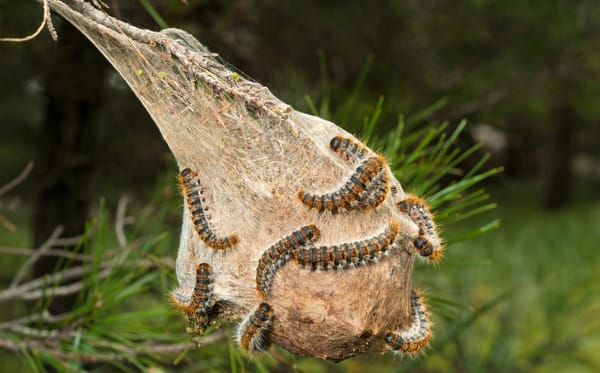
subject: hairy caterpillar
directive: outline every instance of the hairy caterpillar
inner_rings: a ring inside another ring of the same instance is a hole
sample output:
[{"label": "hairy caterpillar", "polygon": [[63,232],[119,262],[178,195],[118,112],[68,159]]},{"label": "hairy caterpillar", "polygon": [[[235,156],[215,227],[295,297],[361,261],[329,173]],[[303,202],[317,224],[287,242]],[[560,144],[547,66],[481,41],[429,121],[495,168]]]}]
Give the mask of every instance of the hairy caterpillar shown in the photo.
[{"label": "hairy caterpillar", "polygon": [[210,224],[207,216],[205,212],[207,209],[206,202],[203,196],[203,192],[197,172],[193,171],[188,168],[186,168],[180,172],[178,179],[180,183],[183,194],[187,201],[188,206],[192,216],[194,227],[200,238],[208,246],[214,249],[223,250],[233,246],[240,242],[237,233],[233,233],[225,237],[219,237],[214,233],[214,229]]},{"label": "hairy caterpillar", "polygon": [[317,227],[313,225],[307,225],[293,232],[274,244],[266,250],[258,261],[256,277],[256,285],[258,290],[262,296],[268,295],[276,271],[287,262],[290,258],[296,256],[295,252],[308,243],[318,238],[320,233]]},{"label": "hairy caterpillar", "polygon": [[341,188],[333,192],[319,195],[310,193],[300,190],[298,194],[300,201],[308,207],[316,209],[320,212],[329,211],[336,214],[342,210],[351,210],[361,199],[363,194],[369,187],[374,177],[384,170],[384,160],[379,156],[371,156],[363,161],[355,170],[354,172],[344,184]]},{"label": "hairy caterpillar", "polygon": [[261,303],[254,312],[250,313],[242,323],[240,324],[238,332],[238,344],[243,350],[253,355],[265,352],[271,344],[269,335],[271,330],[273,318],[273,309],[268,303]]},{"label": "hairy caterpillar", "polygon": [[[363,209],[373,209],[377,207],[382,203],[390,189],[389,182],[389,177],[385,169],[379,172],[359,198],[358,208]],[[339,135],[334,137],[330,141],[330,148],[346,160],[354,162],[363,158],[370,153],[366,146],[357,140],[349,137],[344,137]]]},{"label": "hairy caterpillar", "polygon": [[426,304],[422,295],[417,290],[412,290],[410,297],[411,310],[413,314],[413,321],[411,325],[407,330],[388,333],[385,337],[385,342],[390,349],[394,352],[401,353],[416,353],[424,349],[428,344],[432,336],[431,324]]},{"label": "hairy caterpillar", "polygon": [[371,238],[360,241],[329,246],[311,247],[299,249],[294,257],[294,261],[303,266],[308,266],[314,269],[339,269],[348,268],[359,265],[364,265],[376,261],[387,252],[397,236],[399,228],[397,222],[392,221],[385,231],[378,235]]},{"label": "hairy caterpillar", "polygon": [[390,189],[389,180],[389,176],[387,172],[384,167],[379,173],[372,181],[359,200],[358,207],[363,210],[375,209],[384,201]]},{"label": "hairy caterpillar", "polygon": [[343,158],[347,161],[351,161],[352,162],[363,158],[370,152],[365,145],[354,139],[349,137],[344,137],[339,135],[334,137],[330,141],[330,146],[331,150],[339,154]]},{"label": "hairy caterpillar", "polygon": [[407,214],[419,228],[419,236],[412,242],[420,255],[434,262],[439,261],[443,254],[443,250],[440,238],[438,234],[438,229],[433,216],[426,202],[422,199],[418,197],[409,195],[404,200],[397,202],[397,206],[400,211]]},{"label": "hairy caterpillar", "polygon": [[210,299],[210,286],[212,283],[212,267],[207,263],[201,263],[196,266],[196,282],[193,290],[191,296],[182,294],[181,290],[175,290],[170,294],[170,298],[175,307],[181,310],[189,317],[195,314],[206,314],[209,312],[212,305]]}]

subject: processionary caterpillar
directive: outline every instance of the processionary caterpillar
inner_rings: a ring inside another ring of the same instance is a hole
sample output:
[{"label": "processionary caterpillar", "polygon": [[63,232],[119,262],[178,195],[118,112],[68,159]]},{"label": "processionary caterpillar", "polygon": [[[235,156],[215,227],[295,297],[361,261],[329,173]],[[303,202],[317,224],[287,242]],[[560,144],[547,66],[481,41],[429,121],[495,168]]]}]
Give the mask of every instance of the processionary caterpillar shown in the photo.
[{"label": "processionary caterpillar", "polygon": [[427,306],[421,293],[412,289],[410,297],[411,310],[413,314],[413,321],[410,327],[404,331],[397,331],[389,333],[385,336],[385,342],[393,352],[413,354],[423,350],[428,344],[432,336],[431,324],[428,311]]},{"label": "processionary caterpillar", "polygon": [[339,154],[343,158],[347,161],[353,162],[361,159],[370,153],[366,146],[358,141],[354,139],[349,137],[344,137],[339,135],[334,137],[330,141],[330,146],[331,150]]},{"label": "processionary caterpillar", "polygon": [[379,156],[371,156],[363,161],[350,176],[343,186],[334,192],[322,194],[313,194],[300,190],[298,194],[300,201],[308,207],[316,209],[320,212],[329,211],[335,214],[343,210],[352,210],[366,197],[363,193],[369,188],[373,178],[381,172],[385,172],[383,159]]},{"label": "processionary caterpillar", "polygon": [[404,200],[397,202],[397,206],[400,211],[407,214],[419,228],[419,236],[412,242],[420,255],[434,262],[439,261],[443,254],[443,250],[441,240],[438,234],[438,229],[433,216],[426,202],[422,199],[416,196],[409,195]]},{"label": "processionary caterpillar", "polygon": [[191,296],[183,294],[179,288],[170,294],[170,298],[175,307],[181,310],[189,317],[195,314],[207,314],[212,306],[210,298],[210,287],[212,283],[212,267],[207,263],[201,263],[196,266],[196,281]]},{"label": "processionary caterpillar", "polygon": [[214,233],[214,229],[210,224],[207,216],[205,212],[207,209],[206,202],[203,196],[203,192],[197,172],[186,168],[180,172],[178,177],[183,194],[186,199],[192,218],[195,229],[201,239],[208,246],[214,249],[223,250],[233,246],[240,242],[237,233],[233,233],[225,237],[219,237]]},{"label": "processionary caterpillar", "polygon": [[293,232],[274,244],[266,250],[258,261],[256,277],[256,283],[258,291],[264,296],[269,294],[271,285],[276,271],[287,262],[290,258],[296,256],[295,252],[305,245],[319,237],[320,232],[315,225],[307,225]]},{"label": "processionary caterpillar", "polygon": [[253,355],[265,352],[270,347],[270,334],[273,318],[273,309],[268,303],[261,303],[254,312],[250,313],[242,323],[240,324],[238,332],[238,343],[240,348]]},{"label": "processionary caterpillar", "polygon": [[328,246],[300,248],[294,258],[298,264],[315,269],[343,269],[375,262],[389,250],[395,239],[398,233],[399,228],[397,222],[392,221],[386,229],[380,234],[371,238],[359,241]]}]

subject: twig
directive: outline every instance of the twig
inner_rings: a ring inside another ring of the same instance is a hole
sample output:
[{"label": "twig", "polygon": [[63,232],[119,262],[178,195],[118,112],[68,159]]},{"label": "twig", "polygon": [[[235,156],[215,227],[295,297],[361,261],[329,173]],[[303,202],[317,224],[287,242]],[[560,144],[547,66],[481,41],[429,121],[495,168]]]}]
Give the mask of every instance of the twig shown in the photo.
[{"label": "twig", "polygon": [[14,277],[9,288],[13,289],[17,287],[24,277],[28,271],[39,258],[41,255],[43,253],[50,249],[53,245],[55,240],[60,236],[64,230],[62,226],[58,226],[53,232],[50,236],[36,251],[33,255],[29,257],[26,261],[19,269],[17,273]]},{"label": "twig", "polygon": [[32,280],[17,287],[8,289],[0,292],[0,301],[11,299],[16,299],[20,298],[20,294],[54,283],[57,283],[62,280],[68,280],[72,278],[80,278],[85,273],[91,269],[89,265],[84,266],[78,266],[59,271],[43,277]]},{"label": "twig", "polygon": [[[14,299],[29,300],[35,300],[40,299],[43,297],[47,298],[65,296],[77,293],[82,289],[84,285],[82,281],[79,281],[68,285],[51,287],[45,288],[22,293]],[[97,275],[96,279],[100,280],[108,276],[112,270],[110,267],[104,269]]]},{"label": "twig", "polygon": [[48,330],[33,328],[27,326],[21,325],[9,325],[3,329],[14,332],[20,334],[24,336],[36,338],[55,338],[61,333],[56,329],[52,330]]},{"label": "twig", "polygon": [[7,321],[0,323],[0,330],[10,328],[16,325],[24,325],[32,323],[54,323],[62,321],[72,316],[70,313],[66,313],[55,315],[50,314],[47,310],[43,310],[40,314],[34,314]]},{"label": "twig", "polygon": [[15,224],[10,221],[4,214],[0,213],[0,224],[1,224],[11,232],[16,232],[17,228]]},{"label": "twig", "polygon": [[[79,244],[84,236],[82,235],[78,235],[78,236],[62,238],[57,238],[54,243],[55,246],[74,246]],[[91,237],[90,236],[90,233],[88,232],[87,238]]]},{"label": "twig", "polygon": [[48,0],[43,0],[43,17],[41,23],[38,28],[35,32],[25,37],[19,38],[0,38],[0,42],[21,42],[28,41],[36,37],[43,30],[44,26],[48,25],[48,30],[53,40],[57,41],[57,36],[50,17],[50,13],[48,4]]},{"label": "twig", "polygon": [[[222,340],[227,338],[227,334],[226,330],[222,329],[220,330],[215,332],[207,336],[197,340],[193,343],[193,347],[198,348],[215,343]],[[182,352],[185,349],[181,349]]]},{"label": "twig", "polygon": [[[0,196],[1,196],[11,190],[17,186],[25,180],[33,168],[34,164],[33,161],[29,161],[21,173],[14,179],[7,183],[1,187],[0,188]],[[1,39],[0,39],[1,42],[3,40]]]},{"label": "twig", "polygon": [[[126,349],[129,354],[111,353],[103,353],[95,351],[87,355],[74,353],[61,350],[60,344],[58,339],[52,339],[41,341],[33,339],[22,341],[17,341],[6,339],[0,339],[0,349],[16,352],[21,352],[24,350],[37,350],[42,353],[47,353],[52,355],[57,358],[64,360],[73,360],[86,363],[98,363],[116,361],[122,361],[143,355],[150,355],[177,354],[187,350],[195,349],[197,345],[205,346],[226,339],[227,335],[226,330],[220,330],[199,340],[197,344],[191,343],[145,345],[141,344],[133,348],[123,346],[119,346],[118,350]],[[113,345],[114,348],[118,347]]]},{"label": "twig", "polygon": [[121,197],[119,200],[116,214],[115,225],[115,231],[118,242],[121,248],[127,247],[127,239],[124,231],[125,217],[126,210],[129,199],[126,197]]},{"label": "twig", "polygon": [[[38,256],[44,256],[61,257],[73,260],[84,261],[90,261],[94,260],[94,256],[86,254],[79,254],[68,250],[58,249],[49,249]],[[11,247],[0,247],[0,254],[16,255],[25,256],[31,256],[35,254],[39,251],[36,249],[15,248]],[[110,257],[115,254],[110,252],[108,254],[104,254],[105,257]],[[60,240],[56,240],[57,244]]]},{"label": "twig", "polygon": [[[58,295],[55,293],[51,293],[51,288],[48,288],[49,285],[72,279],[79,279],[91,269],[90,264],[73,267],[50,274],[24,283],[17,287],[0,291],[0,302],[17,299],[26,300],[40,299],[46,294],[51,294]],[[124,263],[129,266],[136,267],[156,267],[157,262],[149,259],[143,259]],[[115,267],[113,261],[100,263],[100,267],[104,270],[98,275],[104,277]],[[171,260],[164,259],[164,264],[173,267],[175,263]],[[60,295],[66,295],[64,292],[72,291],[65,286],[60,291]],[[47,287],[44,289],[38,289],[43,287]]]}]

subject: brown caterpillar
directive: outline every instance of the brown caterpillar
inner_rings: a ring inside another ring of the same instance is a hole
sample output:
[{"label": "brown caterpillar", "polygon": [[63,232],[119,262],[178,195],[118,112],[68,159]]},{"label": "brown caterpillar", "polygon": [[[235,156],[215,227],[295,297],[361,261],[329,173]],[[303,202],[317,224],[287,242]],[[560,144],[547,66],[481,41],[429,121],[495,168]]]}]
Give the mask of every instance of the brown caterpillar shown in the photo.
[{"label": "brown caterpillar", "polygon": [[246,318],[240,325],[238,331],[237,338],[240,348],[249,353],[255,355],[265,352],[269,348],[271,343],[270,338],[270,332],[272,327],[273,315],[273,309],[268,303],[261,303],[254,312],[249,314]]},{"label": "brown caterpillar", "polygon": [[298,197],[301,202],[310,208],[317,209],[319,212],[330,211],[335,214],[343,210],[351,210],[358,201],[363,192],[368,189],[373,178],[383,170],[385,164],[383,160],[380,156],[371,156],[363,161],[356,169],[349,179],[341,188],[334,192],[320,195],[308,193],[303,190],[299,190]]},{"label": "brown caterpillar", "polygon": [[343,158],[347,161],[353,162],[363,158],[370,153],[366,146],[358,141],[354,139],[349,137],[344,137],[339,135],[334,137],[330,141],[330,146],[331,150],[339,154]]},{"label": "brown caterpillar", "polygon": [[386,169],[384,167],[377,175],[372,181],[359,200],[358,204],[358,208],[364,210],[368,210],[377,208],[385,199],[390,189],[389,180],[389,176]]},{"label": "brown caterpillar", "polygon": [[208,246],[214,249],[223,250],[233,246],[239,242],[239,238],[236,232],[224,237],[217,237],[205,213],[207,209],[205,200],[203,196],[203,190],[198,177],[198,173],[187,168],[180,172],[178,178],[182,192],[187,201],[188,206],[192,216],[194,227],[200,238]]},{"label": "brown caterpillar", "polygon": [[409,195],[403,200],[397,203],[398,209],[408,215],[419,228],[419,237],[415,238],[413,244],[421,256],[426,258],[434,262],[438,262],[443,255],[443,250],[440,238],[438,234],[438,229],[433,216],[426,202],[422,199],[418,197]]},{"label": "brown caterpillar", "polygon": [[191,296],[182,294],[180,289],[173,291],[170,295],[171,302],[174,306],[182,311],[189,317],[195,314],[207,314],[212,306],[210,298],[210,287],[212,283],[212,267],[207,263],[201,263],[196,266],[196,282]]},{"label": "brown caterpillar", "polygon": [[398,234],[399,227],[397,222],[392,221],[385,231],[378,235],[366,240],[330,246],[326,246],[303,248],[299,249],[293,259],[301,266],[310,266],[313,270],[320,269],[342,269],[349,268],[360,265],[366,265],[370,263],[375,262],[381,257],[386,254]]},{"label": "brown caterpillar", "polygon": [[403,353],[414,354],[424,349],[429,343],[432,336],[432,332],[430,319],[426,304],[421,293],[412,289],[410,299],[411,308],[413,315],[413,321],[411,325],[407,330],[388,333],[385,337],[385,342],[392,351],[398,353]]},{"label": "brown caterpillar", "polygon": [[312,225],[307,225],[293,232],[274,244],[266,250],[258,261],[256,277],[256,285],[259,292],[263,297],[269,294],[271,285],[276,271],[287,262],[290,258],[295,256],[297,251],[303,246],[319,237],[320,232],[316,226]]}]

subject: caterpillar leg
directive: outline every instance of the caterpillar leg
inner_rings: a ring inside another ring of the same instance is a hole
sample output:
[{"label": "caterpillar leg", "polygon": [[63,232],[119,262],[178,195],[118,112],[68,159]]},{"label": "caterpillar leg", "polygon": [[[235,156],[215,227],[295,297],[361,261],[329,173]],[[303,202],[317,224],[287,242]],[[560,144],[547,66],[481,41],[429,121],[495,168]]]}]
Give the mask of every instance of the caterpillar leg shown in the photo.
[{"label": "caterpillar leg", "polygon": [[385,343],[390,350],[397,353],[410,354],[414,354],[420,352],[428,345],[432,335],[432,329],[427,306],[421,293],[412,289],[410,299],[411,308],[413,315],[413,321],[410,327],[406,330],[399,330],[389,333],[385,337]]},{"label": "caterpillar leg", "polygon": [[218,237],[209,221],[206,211],[208,209],[206,201],[204,197],[204,191],[201,185],[198,173],[187,168],[180,172],[178,177],[180,188],[189,208],[195,229],[201,239],[208,246],[217,250],[223,250],[231,247],[239,243],[239,238],[236,232],[224,237]]},{"label": "caterpillar leg", "polygon": [[208,263],[201,263],[196,266],[196,282],[193,291],[190,293],[186,293],[182,288],[178,288],[170,294],[170,300],[173,305],[184,313],[188,318],[192,318],[196,315],[204,315],[208,313],[212,306],[211,292],[210,288],[213,281],[212,277],[213,273],[212,268]]},{"label": "caterpillar leg", "polygon": [[237,340],[241,349],[252,355],[257,355],[264,352],[269,348],[271,343],[270,339],[270,335],[273,319],[273,309],[268,303],[261,303],[254,312],[250,313],[240,325],[239,327]]},{"label": "caterpillar leg", "polygon": [[397,222],[392,221],[386,229],[380,234],[365,240],[329,246],[311,247],[300,248],[295,254],[293,258],[295,262],[302,266],[309,267],[313,269],[341,269],[350,268],[359,265],[365,265],[375,262],[381,257],[387,253],[394,241],[398,233],[399,228]]},{"label": "caterpillar leg", "polygon": [[397,206],[400,211],[407,214],[419,228],[419,236],[413,242],[414,247],[421,256],[435,263],[439,261],[443,255],[443,248],[441,239],[438,233],[438,229],[433,216],[426,202],[421,198],[414,196],[407,196],[404,200],[397,202]]},{"label": "caterpillar leg", "polygon": [[319,237],[320,233],[317,227],[313,225],[307,225],[298,230],[293,232],[274,244],[266,250],[258,261],[256,279],[257,290],[263,297],[269,294],[272,282],[276,272],[280,267],[287,263],[290,258],[296,255],[295,252],[305,245],[315,240]]}]

